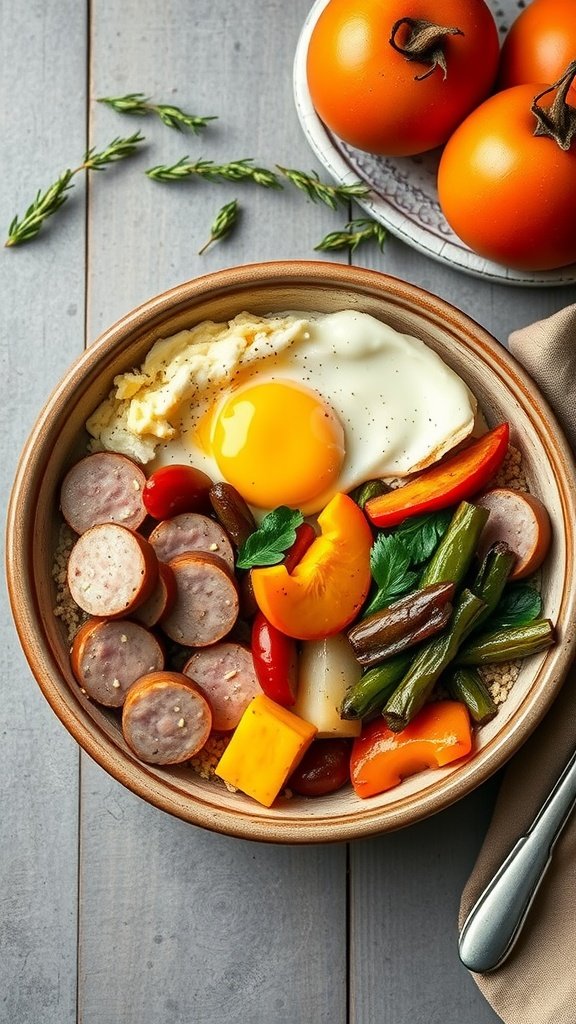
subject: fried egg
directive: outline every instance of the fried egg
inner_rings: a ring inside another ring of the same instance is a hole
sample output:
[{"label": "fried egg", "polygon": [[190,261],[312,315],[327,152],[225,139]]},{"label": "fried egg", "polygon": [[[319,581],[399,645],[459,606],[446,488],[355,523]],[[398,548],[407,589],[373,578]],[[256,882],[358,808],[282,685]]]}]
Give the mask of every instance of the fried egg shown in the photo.
[{"label": "fried egg", "polygon": [[[103,403],[87,425],[102,447],[131,433],[145,446],[150,469],[173,462],[188,462],[217,479],[228,481],[256,510],[268,510],[282,504],[301,508],[307,515],[320,510],[337,491],[348,492],[367,479],[404,477],[429,466],[473,431],[477,403],[464,381],[424,342],[396,331],[368,314],[348,310],[326,315],[295,312],[274,318],[259,318],[244,314],[227,325],[208,325],[208,340],[200,341],[199,327],[155,344],[139,372],[116,378],[115,410]],[[184,344],[183,335],[196,335]]]}]

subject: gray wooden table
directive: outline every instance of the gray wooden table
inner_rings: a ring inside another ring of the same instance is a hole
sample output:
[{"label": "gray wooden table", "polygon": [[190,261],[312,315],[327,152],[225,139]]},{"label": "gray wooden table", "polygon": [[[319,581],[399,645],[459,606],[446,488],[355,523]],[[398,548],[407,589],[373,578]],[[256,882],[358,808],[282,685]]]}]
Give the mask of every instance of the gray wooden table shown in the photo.
[{"label": "gray wooden table", "polygon": [[[6,606],[1,626],[2,715],[0,841],[0,1024],[233,1024],[436,1024],[486,1024],[497,1019],[457,960],[456,917],[459,898],[489,820],[497,779],[441,815],[407,831],[345,847],[286,848],[262,846],[203,832],[150,807],[117,784],[80,751],[47,706],[22,657]],[[67,204],[33,245],[0,253],[1,367],[0,435],[3,494],[7,496],[20,448],[43,401],[68,365],[99,332],[131,307],[180,281],[227,265],[276,258],[314,258],[313,245],[345,219],[289,190],[277,194],[249,186],[152,183],[141,174],[145,167],[188,155],[227,159],[250,156],[266,166],[315,167],[293,111],[290,62],[310,0],[3,0],[0,4],[0,223],[4,232],[12,216],[66,167],[77,165],[87,145],[99,145],[141,128],[149,141],[142,155],[77,184]],[[390,237],[385,253],[358,250],[358,261],[417,283],[457,304],[503,340],[511,328],[543,316],[576,298],[574,290],[521,291],[484,283],[432,263]],[[122,118],[95,102],[95,97],[138,91],[219,118],[203,137],[182,136],[148,120]],[[196,256],[217,208],[236,195],[242,201],[242,223],[232,239]]]}]

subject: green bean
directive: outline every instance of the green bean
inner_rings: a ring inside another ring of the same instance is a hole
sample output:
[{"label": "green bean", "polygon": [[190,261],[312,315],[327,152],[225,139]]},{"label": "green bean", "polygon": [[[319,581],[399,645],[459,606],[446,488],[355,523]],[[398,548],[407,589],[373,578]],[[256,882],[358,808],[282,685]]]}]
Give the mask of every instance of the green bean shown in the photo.
[{"label": "green bean", "polygon": [[484,603],[469,590],[465,588],[458,599],[451,624],[445,633],[428,642],[416,655],[407,672],[383,709],[383,713],[392,731],[401,731],[417,713],[428,699],[438,679],[455,657],[461,644],[468,635],[479,614],[484,608]]},{"label": "green bean", "polygon": [[373,479],[357,487],[351,492],[350,496],[362,510],[364,508],[367,501],[375,497],[377,497],[389,492],[390,488],[383,480],[377,479]]},{"label": "green bean", "polygon": [[451,581],[457,584],[461,583],[472,561],[480,535],[488,518],[488,510],[462,501],[455,512],[449,527],[434,555],[426,568],[420,581],[420,587],[442,582]]},{"label": "green bean", "polygon": [[347,720],[361,719],[373,711],[380,710],[396,687],[399,681],[405,673],[412,659],[412,652],[404,654],[400,654],[381,665],[371,669],[364,674],[356,685],[350,688],[345,696],[340,709],[340,717]]},{"label": "green bean", "polygon": [[472,719],[478,724],[483,724],[494,718],[497,713],[497,707],[492,698],[488,689],[476,669],[472,668],[461,667],[453,671],[446,680],[449,693],[456,700],[466,705]]},{"label": "green bean", "polygon": [[475,633],[479,626],[497,607],[517,557],[505,542],[496,542],[489,549],[471,586],[471,590],[486,603],[486,608],[479,616],[474,628]]},{"label": "green bean", "polygon": [[482,665],[524,658],[543,651],[555,642],[555,631],[550,619],[539,619],[526,624],[485,633],[473,638],[460,651],[457,658],[457,665]]}]

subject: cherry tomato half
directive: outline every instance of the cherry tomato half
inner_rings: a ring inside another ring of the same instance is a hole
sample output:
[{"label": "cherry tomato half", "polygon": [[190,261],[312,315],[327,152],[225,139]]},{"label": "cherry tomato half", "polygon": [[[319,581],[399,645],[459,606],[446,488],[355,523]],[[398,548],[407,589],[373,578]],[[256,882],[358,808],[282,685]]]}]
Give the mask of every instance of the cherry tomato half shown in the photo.
[{"label": "cherry tomato half", "polygon": [[194,512],[208,510],[208,493],[212,483],[211,479],[203,472],[186,465],[173,464],[158,469],[147,479],[143,492],[143,503],[149,515],[158,520],[167,519],[186,512]]},{"label": "cherry tomato half", "polygon": [[297,654],[295,641],[279,631],[259,612],[255,617],[252,630],[252,653],[256,675],[263,691],[270,699],[287,708],[295,703],[297,682]]},{"label": "cherry tomato half", "polygon": [[349,741],[342,739],[321,739],[313,742],[306,752],[303,758],[288,780],[287,786],[302,796],[313,797],[322,796],[336,791],[346,784],[350,776],[350,756],[351,746]]}]

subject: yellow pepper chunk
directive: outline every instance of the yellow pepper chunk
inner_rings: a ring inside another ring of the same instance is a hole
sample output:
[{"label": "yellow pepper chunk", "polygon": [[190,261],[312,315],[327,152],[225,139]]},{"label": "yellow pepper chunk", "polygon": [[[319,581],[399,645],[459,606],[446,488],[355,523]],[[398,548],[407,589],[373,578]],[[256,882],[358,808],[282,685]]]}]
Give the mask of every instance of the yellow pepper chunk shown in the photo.
[{"label": "yellow pepper chunk", "polygon": [[265,806],[270,806],[316,735],[316,727],[301,719],[285,708],[277,704],[264,695],[258,695],[248,705],[230,741],[215,770],[217,776]]}]

